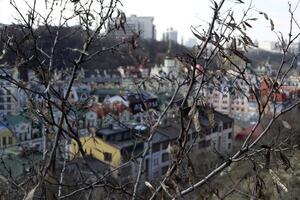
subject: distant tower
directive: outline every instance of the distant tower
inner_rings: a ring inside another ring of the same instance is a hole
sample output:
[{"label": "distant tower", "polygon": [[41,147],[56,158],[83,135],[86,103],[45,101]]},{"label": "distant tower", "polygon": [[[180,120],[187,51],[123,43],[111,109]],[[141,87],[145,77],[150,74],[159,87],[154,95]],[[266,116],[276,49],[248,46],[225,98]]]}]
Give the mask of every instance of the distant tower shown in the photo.
[{"label": "distant tower", "polygon": [[171,53],[172,45],[172,41],[170,37],[168,43],[168,48],[165,59],[164,60],[164,68],[163,70],[168,76],[171,72],[175,72],[176,66],[175,60],[172,56]]},{"label": "distant tower", "polygon": [[170,40],[174,42],[175,43],[177,43],[177,36],[178,34],[176,30],[175,30],[171,27],[172,28],[168,28],[164,34],[163,32],[163,41],[168,41]]}]

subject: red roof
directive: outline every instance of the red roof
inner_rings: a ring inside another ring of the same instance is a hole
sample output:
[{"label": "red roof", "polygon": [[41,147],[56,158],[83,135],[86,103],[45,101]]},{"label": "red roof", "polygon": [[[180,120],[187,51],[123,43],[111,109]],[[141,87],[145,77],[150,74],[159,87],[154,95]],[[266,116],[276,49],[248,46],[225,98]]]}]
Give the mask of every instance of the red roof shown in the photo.
[{"label": "red roof", "polygon": [[[237,140],[242,141],[246,139],[248,135],[252,132],[252,130],[255,125],[252,125],[248,127],[243,129],[243,130],[235,135],[235,140]],[[261,133],[262,133],[263,129],[261,125],[258,125],[251,137],[253,139],[257,138]]]},{"label": "red roof", "polygon": [[[263,78],[263,79],[260,83],[259,90],[260,96],[265,96],[269,95],[273,82],[274,81],[270,78]],[[288,97],[284,92],[279,92],[279,91],[277,92],[272,94],[272,98],[271,96],[270,101],[281,102],[287,101]],[[256,100],[254,94],[250,94],[249,99],[253,101],[255,101]],[[281,86],[280,89],[287,89],[286,85],[285,87]]]},{"label": "red roof", "polygon": [[114,103],[110,104],[96,104],[92,106],[91,110],[95,112],[96,112],[98,117],[101,118],[105,117],[106,115],[110,113],[115,113],[113,114],[119,115],[125,111],[125,110],[129,110],[128,109],[124,104],[120,103]]}]

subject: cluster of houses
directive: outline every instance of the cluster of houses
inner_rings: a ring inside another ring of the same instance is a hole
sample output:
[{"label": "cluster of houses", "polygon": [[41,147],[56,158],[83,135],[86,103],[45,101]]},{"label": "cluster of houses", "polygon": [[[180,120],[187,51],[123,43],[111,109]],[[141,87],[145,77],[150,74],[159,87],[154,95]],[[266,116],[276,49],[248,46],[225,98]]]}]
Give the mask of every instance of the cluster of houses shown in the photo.
[{"label": "cluster of houses", "polygon": [[[68,100],[74,104],[73,111],[68,118],[71,125],[78,134],[81,143],[85,153],[92,158],[102,163],[105,169],[122,167],[123,174],[118,173],[118,176],[132,178],[137,171],[136,160],[141,159],[141,154],[147,147],[149,150],[145,157],[144,172],[144,177],[150,180],[159,179],[167,170],[172,161],[169,150],[171,145],[175,145],[180,133],[180,129],[178,116],[172,112],[168,113],[154,133],[152,141],[149,143],[145,140],[149,135],[149,128],[146,122],[151,118],[156,119],[157,115],[161,110],[162,104],[166,103],[166,94],[162,95],[156,95],[147,91],[139,91],[120,89],[116,88],[115,83],[110,83],[115,87],[103,87],[103,82],[94,82],[90,85],[84,82],[76,82],[71,90],[71,94]],[[20,151],[27,150],[35,150],[45,153],[49,146],[49,140],[53,139],[42,120],[31,114],[30,109],[26,109],[26,98],[19,98],[16,105],[25,105],[21,108],[15,108],[15,111],[9,111],[1,116],[0,143],[0,147],[4,149],[14,148]],[[199,106],[199,116],[197,124],[201,124],[203,132],[200,137],[198,132],[192,127],[188,133],[187,137],[188,143],[193,151],[201,151],[213,148],[222,153],[226,153],[231,151],[233,144],[233,119],[221,113],[214,110],[215,122],[214,126],[210,125],[207,109]],[[80,155],[78,145],[73,139],[69,141],[63,141],[65,152],[65,158],[72,160]],[[40,95],[32,95],[30,96],[40,108],[46,108],[45,103]],[[65,83],[58,81],[52,86],[63,95],[65,92]],[[57,109],[53,109],[53,116],[56,123],[61,119],[62,115],[61,111]],[[43,91],[47,89],[45,87],[29,84],[29,86],[37,90]],[[53,97],[53,101],[57,101],[60,99]]]},{"label": "cluster of houses", "polygon": [[[133,69],[132,67],[120,68],[114,72],[106,71],[101,72],[97,71],[92,72],[82,70],[78,72],[77,78],[72,88],[68,101],[74,105],[69,117],[69,122],[78,135],[81,146],[78,145],[78,141],[70,140],[63,141],[65,158],[72,160],[80,155],[80,147],[89,156],[101,163],[104,169],[122,169],[118,176],[125,178],[132,178],[137,171],[137,160],[144,159],[144,179],[155,180],[161,178],[166,172],[172,161],[170,149],[176,142],[181,133],[178,113],[169,111],[155,130],[151,141],[144,140],[150,135],[149,119],[156,119],[162,109],[173,94],[162,91],[154,91],[136,90],[131,87],[128,80],[130,76],[138,77],[156,76],[177,77],[178,62],[168,55],[163,66],[155,66],[152,71],[142,66]],[[235,135],[234,130],[234,118],[250,122],[257,118],[257,102],[248,85],[242,80],[234,78],[235,72],[229,70],[228,75],[219,78],[218,83],[213,85],[208,84],[204,86],[200,93],[207,106],[197,106],[197,117],[193,121],[193,125],[185,136],[192,152],[209,150],[213,149],[221,153],[228,153],[232,150]],[[0,148],[15,148],[19,150],[33,149],[45,153],[49,146],[49,131],[43,121],[32,115],[27,107],[29,97],[41,108],[47,108],[42,96],[34,94],[28,97],[5,80],[1,80],[1,85],[10,91],[0,88]],[[278,112],[285,108],[299,94],[300,84],[297,82],[298,78],[292,78],[287,82],[281,85],[273,96],[268,112]],[[263,73],[260,77],[250,70],[246,71],[246,75],[249,80],[257,89],[257,94],[262,98],[268,95],[274,84],[270,76],[265,75],[262,67],[257,69],[257,73]],[[54,78],[56,82],[52,85],[59,94],[53,94],[53,101],[59,101],[59,96],[66,93],[66,84],[63,80],[63,71],[54,71]],[[49,89],[28,81],[28,87],[43,92]],[[57,123],[63,115],[60,110],[54,109],[52,114]],[[14,78],[18,79],[17,71],[8,71]],[[209,112],[213,113],[215,123],[211,125],[211,117]],[[141,157],[142,153],[146,148],[149,149],[145,157]],[[201,65],[197,65],[199,73],[203,72]],[[34,77],[34,73],[30,72],[28,76]],[[171,86],[165,86],[165,90],[170,89]],[[201,133],[196,129],[200,125]]]}]

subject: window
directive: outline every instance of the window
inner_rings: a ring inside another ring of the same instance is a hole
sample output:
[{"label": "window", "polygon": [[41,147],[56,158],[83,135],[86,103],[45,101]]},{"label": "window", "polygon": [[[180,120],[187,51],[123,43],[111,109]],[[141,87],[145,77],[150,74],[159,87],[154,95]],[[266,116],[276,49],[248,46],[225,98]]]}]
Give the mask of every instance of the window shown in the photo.
[{"label": "window", "polygon": [[163,142],[162,145],[162,149],[167,149],[169,144],[168,140],[167,142]]},{"label": "window", "polygon": [[7,102],[11,102],[11,97],[7,97]]},{"label": "window", "polygon": [[6,137],[3,137],[2,140],[2,145],[5,146],[7,145],[6,141]]},{"label": "window", "polygon": [[160,151],[160,143],[156,143],[158,144],[153,144],[152,147],[152,151],[153,153],[156,152]]},{"label": "window", "polygon": [[112,161],[112,154],[107,152],[104,152],[104,160],[110,162]]},{"label": "window", "polygon": [[232,127],[232,123],[228,123],[229,126],[227,127],[230,128]]},{"label": "window", "polygon": [[228,135],[228,139],[231,139],[232,137],[232,132],[229,132]]},{"label": "window", "polygon": [[228,150],[232,149],[231,148],[231,143],[228,143]]},{"label": "window", "polygon": [[10,146],[13,142],[12,141],[12,137],[8,137],[8,143]]},{"label": "window", "polygon": [[122,141],[122,134],[116,134],[115,139],[117,141]]},{"label": "window", "polygon": [[169,153],[163,153],[162,156],[162,162],[165,162],[169,160]]},{"label": "window", "polygon": [[228,123],[224,123],[223,125],[223,129],[227,129],[228,127]]},{"label": "window", "polygon": [[156,166],[158,165],[158,158],[155,158],[153,161],[153,165]]},{"label": "window", "polygon": [[213,129],[214,134],[216,132],[218,132],[218,126],[216,125]]}]

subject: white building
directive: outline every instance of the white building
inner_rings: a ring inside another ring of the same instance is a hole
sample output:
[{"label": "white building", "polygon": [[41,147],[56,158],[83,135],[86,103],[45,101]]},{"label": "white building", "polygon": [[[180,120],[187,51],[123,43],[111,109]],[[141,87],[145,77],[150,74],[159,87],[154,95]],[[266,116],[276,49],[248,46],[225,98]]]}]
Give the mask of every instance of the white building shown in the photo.
[{"label": "white building", "polygon": [[[200,151],[204,151],[213,149],[217,151],[221,154],[225,154],[229,153],[232,149],[233,143],[233,131],[234,123],[233,119],[225,115],[215,111],[213,111],[215,124],[213,127],[207,119],[208,115],[207,109],[199,107],[199,117],[198,119],[201,126],[201,130],[197,132],[194,127],[189,130],[187,137],[187,142],[190,147],[193,154]],[[153,138],[150,149],[148,153],[145,158],[145,178],[149,180],[160,180],[164,176],[168,169],[172,161],[172,148],[175,149],[174,145],[180,134],[181,125],[176,118],[170,118],[165,120],[157,130]]]},{"label": "white building", "polygon": [[119,30],[115,31],[115,34],[117,38],[122,38],[130,36],[134,34],[139,33],[141,38],[148,40],[156,39],[156,34],[155,25],[153,24],[154,18],[155,17],[145,16],[139,17],[135,15],[130,15],[132,16],[127,17],[125,25],[125,34],[123,30]]},{"label": "white building", "polygon": [[154,66],[151,70],[150,75],[151,77],[156,76],[167,77],[171,78],[173,77],[177,77],[178,71],[178,67],[179,65],[176,59],[172,57],[170,51],[170,46],[167,53],[167,54],[164,60],[164,64],[159,66],[157,65]]},{"label": "white building", "polygon": [[277,42],[273,41],[261,41],[263,42],[259,42],[258,47],[263,50],[270,51],[274,51],[274,52],[278,51],[276,52],[280,51],[280,49]]},{"label": "white building", "polygon": [[[11,113],[16,113],[19,107],[18,105],[19,99],[19,95],[20,95],[17,91],[17,87],[13,85],[10,81],[1,78],[0,81],[0,114],[4,115],[4,116]],[[18,81],[18,71],[15,69],[2,69],[6,71],[0,71],[0,75],[6,77],[10,80],[12,80],[13,79]]]},{"label": "white building", "polygon": [[[219,85],[215,85],[209,84],[202,89],[201,93],[204,98],[205,96],[205,101],[212,106],[215,110],[227,115],[237,118],[244,121],[248,121],[256,116],[256,111],[250,104],[248,100],[250,90],[248,85],[243,80],[234,78],[234,76],[226,76],[226,78],[224,77],[219,80]],[[245,76],[249,79],[251,83],[256,83],[255,77],[247,73]]]}]

